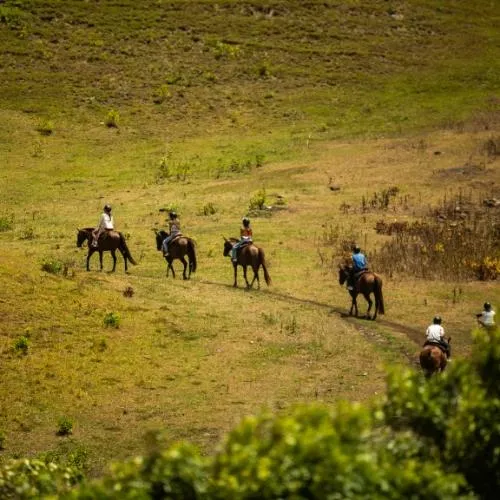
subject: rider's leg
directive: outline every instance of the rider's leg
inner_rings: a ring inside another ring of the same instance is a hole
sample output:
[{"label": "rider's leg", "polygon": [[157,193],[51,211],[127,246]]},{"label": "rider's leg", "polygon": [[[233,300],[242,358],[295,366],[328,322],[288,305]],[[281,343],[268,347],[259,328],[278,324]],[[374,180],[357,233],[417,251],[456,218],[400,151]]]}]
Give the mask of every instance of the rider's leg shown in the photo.
[{"label": "rider's leg", "polygon": [[231,250],[231,258],[233,262],[236,262],[237,260],[237,250],[240,245],[239,246],[239,241],[238,243],[234,244]]}]

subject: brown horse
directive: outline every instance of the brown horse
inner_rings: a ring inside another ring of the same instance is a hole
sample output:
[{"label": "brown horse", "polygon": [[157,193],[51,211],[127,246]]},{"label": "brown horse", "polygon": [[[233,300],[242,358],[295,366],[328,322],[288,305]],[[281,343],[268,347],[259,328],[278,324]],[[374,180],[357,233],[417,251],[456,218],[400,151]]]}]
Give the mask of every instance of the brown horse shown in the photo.
[{"label": "brown horse", "polygon": [[[378,312],[380,315],[385,313],[383,296],[382,291],[382,279],[375,273],[367,271],[361,274],[357,280],[353,289],[348,291],[352,299],[351,308],[349,312],[350,316],[355,310],[355,316],[358,316],[357,296],[360,292],[364,297],[368,304],[366,316],[370,320],[370,312],[373,303],[370,297],[373,293],[375,300],[375,308],[373,316],[371,319],[375,320]],[[345,265],[339,265],[339,282],[341,286],[348,280],[351,270],[351,266]]]},{"label": "brown horse", "polygon": [[122,233],[114,231],[107,231],[101,234],[99,238],[97,247],[92,246],[93,237],[92,233],[95,228],[86,228],[82,229],[77,229],[77,247],[81,248],[86,239],[88,242],[88,251],[86,263],[86,267],[87,271],[91,271],[89,266],[90,258],[96,251],[99,252],[100,268],[102,271],[103,267],[103,251],[110,251],[113,259],[113,265],[112,272],[114,272],[116,267],[116,250],[118,249],[121,253],[124,259],[125,270],[127,273],[127,261],[130,261],[131,264],[136,265],[136,261],[132,258],[124,237]]},{"label": "brown horse", "polygon": [[[437,345],[430,344],[425,346],[424,346],[419,356],[420,364],[426,378],[432,376],[433,374],[443,372],[447,365],[447,357],[444,351]],[[450,336],[448,339],[446,339],[449,344],[451,340]]]},{"label": "brown horse", "polygon": [[[167,257],[165,257],[168,265],[167,270],[167,278],[171,269],[173,277],[175,279],[175,272],[172,264],[173,260],[177,259],[181,261],[183,265],[183,279],[185,280],[190,278],[192,272],[194,273],[197,268],[197,261],[194,241],[190,238],[183,236],[181,236],[171,241],[169,245],[169,252]],[[155,230],[157,250],[161,251],[163,242],[168,235],[167,231],[161,230],[156,232]],[[188,275],[186,272],[188,265],[185,258],[187,255],[189,263]]]},{"label": "brown horse", "polygon": [[[251,243],[239,248],[237,255],[237,262],[233,262],[234,274],[234,281],[233,286],[237,288],[237,266],[240,265],[243,267],[243,273],[247,288],[251,288],[256,280],[257,280],[259,290],[260,288],[260,282],[258,273],[260,266],[262,266],[266,283],[269,287],[271,283],[271,278],[267,270],[265,260],[265,255],[263,249]],[[224,247],[223,254],[225,257],[231,255],[231,251],[233,247],[239,240],[232,238],[228,239],[224,237]],[[254,273],[253,281],[250,284],[247,278],[247,266],[251,266]]]}]

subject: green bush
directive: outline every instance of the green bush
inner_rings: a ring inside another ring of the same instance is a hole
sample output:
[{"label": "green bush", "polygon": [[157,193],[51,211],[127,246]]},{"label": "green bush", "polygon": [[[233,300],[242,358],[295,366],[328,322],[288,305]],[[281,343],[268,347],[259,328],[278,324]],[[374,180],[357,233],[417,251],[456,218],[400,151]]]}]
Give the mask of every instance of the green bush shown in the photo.
[{"label": "green bush", "polygon": [[265,208],[267,201],[266,192],[265,188],[260,189],[255,195],[252,196],[249,203],[249,209],[252,210],[262,210]]},{"label": "green bush", "polygon": [[164,102],[166,100],[171,97],[171,93],[167,84],[164,84],[154,91],[153,96],[153,102],[156,104],[160,104]]},{"label": "green bush", "polygon": [[119,112],[113,109],[107,113],[104,124],[109,128],[118,128],[119,126],[120,119]]},{"label": "green bush", "polygon": [[69,418],[65,416],[63,416],[59,419],[58,424],[58,428],[56,434],[59,436],[66,436],[72,434],[73,430],[73,421]]},{"label": "green bush", "polygon": [[208,202],[208,203],[204,205],[202,209],[197,213],[200,215],[207,216],[214,215],[218,210],[215,205],[211,202]]},{"label": "green bush", "polygon": [[128,461],[113,464],[109,474],[102,479],[93,483],[84,485],[73,494],[75,499],[85,499],[103,498],[112,499],[183,499],[190,500],[206,498],[207,486],[206,459],[201,458],[197,450],[190,445],[180,443],[164,451],[153,451],[146,457],[137,457]]},{"label": "green bush", "polygon": [[56,259],[47,259],[42,262],[41,269],[46,272],[53,274],[59,274],[63,271],[64,267],[64,264],[60,261]]},{"label": "green bush", "polygon": [[4,463],[0,464],[0,497],[3,500],[19,500],[41,498],[47,498],[51,495],[57,496],[61,496],[66,493],[83,479],[81,472],[72,467],[60,466],[52,462],[48,463],[35,459],[31,460],[27,459],[11,460]]},{"label": "green bush", "polygon": [[8,231],[13,229],[14,222],[14,218],[13,214],[9,214],[11,215],[4,215],[0,216],[0,232],[3,232]]},{"label": "green bush", "polygon": [[120,318],[118,314],[113,312],[108,312],[105,316],[103,321],[105,326],[106,327],[110,327],[119,328],[120,322]]},{"label": "green bush", "polygon": [[21,336],[15,340],[14,345],[13,347],[15,351],[21,354],[25,355],[28,353],[29,347],[29,340],[27,336]]},{"label": "green bush", "polygon": [[54,125],[52,121],[47,119],[40,119],[37,126],[36,130],[42,135],[47,136],[49,136],[53,133],[54,129]]}]

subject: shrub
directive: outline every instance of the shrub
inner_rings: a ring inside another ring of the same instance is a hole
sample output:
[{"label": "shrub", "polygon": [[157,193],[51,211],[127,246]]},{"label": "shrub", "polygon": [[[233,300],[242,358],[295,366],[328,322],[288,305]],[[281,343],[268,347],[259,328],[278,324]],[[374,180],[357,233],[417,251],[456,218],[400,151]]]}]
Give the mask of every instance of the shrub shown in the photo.
[{"label": "shrub", "polygon": [[235,58],[239,56],[241,52],[241,50],[239,46],[235,44],[232,44],[220,41],[216,41],[213,49],[214,53],[216,59],[226,58]]},{"label": "shrub", "polygon": [[36,130],[42,135],[46,136],[50,136],[53,133],[54,129],[54,125],[52,121],[47,119],[41,119],[38,123]]},{"label": "shrub", "polygon": [[8,231],[13,229],[14,223],[14,217],[13,213],[8,215],[4,215],[0,216],[0,232],[3,232]]},{"label": "shrub", "polygon": [[37,238],[37,236],[33,227],[28,227],[22,231],[20,238],[22,240],[32,240]]},{"label": "shrub", "polygon": [[164,102],[166,100],[171,97],[171,93],[167,84],[163,84],[158,89],[157,88],[153,94],[153,102],[156,104],[160,104]]},{"label": "shrub", "polygon": [[208,202],[208,203],[204,205],[202,209],[198,212],[199,215],[208,216],[214,215],[218,210],[214,205],[212,202]]},{"label": "shrub", "polygon": [[15,351],[21,354],[26,355],[28,354],[29,346],[29,340],[27,336],[21,336],[15,340],[14,345],[13,347]]},{"label": "shrub", "polygon": [[105,316],[103,321],[105,326],[106,327],[110,327],[119,328],[120,323],[120,319],[119,315],[113,312],[108,312]]},{"label": "shrub", "polygon": [[266,198],[266,192],[265,188],[261,188],[250,200],[249,207],[250,210],[262,210],[265,208],[267,199]]},{"label": "shrub", "polygon": [[119,112],[113,109],[107,113],[104,124],[109,128],[118,128],[119,126],[120,117],[119,116]]},{"label": "shrub", "polygon": [[64,416],[59,419],[58,424],[58,428],[56,434],[59,436],[66,436],[72,434],[73,430],[73,421],[69,418],[65,416]]},{"label": "shrub", "polygon": [[5,447],[5,434],[4,432],[0,430],[0,450],[3,450]]},{"label": "shrub", "polygon": [[67,493],[77,484],[82,481],[83,477],[80,471],[72,467],[60,466],[52,462],[46,463],[37,459],[21,459],[19,460],[10,460],[0,465],[0,498],[7,500],[18,500],[53,497]]},{"label": "shrub", "polygon": [[155,450],[146,457],[138,457],[125,462],[112,464],[110,473],[102,479],[91,483],[85,484],[75,492],[74,498],[88,499],[93,498],[112,498],[147,499],[151,498],[176,499],[188,499],[192,500],[206,498],[207,486],[206,459],[201,458],[197,450],[190,445],[181,443],[174,445],[165,451]]},{"label": "shrub", "polygon": [[47,259],[49,260],[44,260],[41,266],[41,269],[46,272],[53,274],[59,274],[63,271],[64,267],[64,264],[60,261],[56,259]]}]

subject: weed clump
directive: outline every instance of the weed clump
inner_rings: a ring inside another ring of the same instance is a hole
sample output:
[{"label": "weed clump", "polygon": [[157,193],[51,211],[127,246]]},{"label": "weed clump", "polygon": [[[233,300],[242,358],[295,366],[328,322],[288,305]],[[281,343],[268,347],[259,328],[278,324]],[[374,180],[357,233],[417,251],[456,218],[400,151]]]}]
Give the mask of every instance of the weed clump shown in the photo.
[{"label": "weed clump", "polygon": [[0,218],[0,232],[5,232],[13,229],[14,225],[14,216],[13,214],[9,214],[7,215],[1,215]]},{"label": "weed clump", "polygon": [[208,202],[208,203],[204,205],[198,213],[198,215],[205,216],[210,216],[216,214],[218,210],[216,206],[211,202]]},{"label": "weed clump", "polygon": [[36,129],[40,134],[44,136],[51,136],[54,130],[54,125],[52,121],[47,119],[41,119],[38,124]]},{"label": "weed clump", "polygon": [[69,417],[63,416],[59,419],[58,424],[58,428],[56,434],[59,436],[67,436],[72,434],[73,432],[73,422]]},{"label": "weed clump", "polygon": [[113,312],[110,312],[105,315],[103,322],[105,327],[110,328],[119,328],[120,324],[120,318],[118,314]]},{"label": "weed clump", "polygon": [[263,210],[265,209],[267,200],[265,188],[262,188],[255,194],[251,197],[249,204],[249,210]]},{"label": "weed clump", "polygon": [[29,340],[27,336],[20,336],[20,337],[16,339],[14,343],[13,348],[15,352],[22,355],[26,355],[28,354],[29,346]]},{"label": "weed clump", "polygon": [[108,128],[119,128],[119,124],[120,120],[119,112],[113,109],[111,109],[107,114],[104,122],[105,124]]}]

